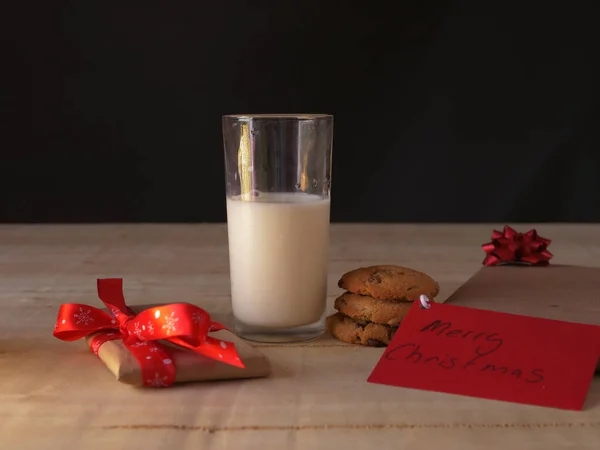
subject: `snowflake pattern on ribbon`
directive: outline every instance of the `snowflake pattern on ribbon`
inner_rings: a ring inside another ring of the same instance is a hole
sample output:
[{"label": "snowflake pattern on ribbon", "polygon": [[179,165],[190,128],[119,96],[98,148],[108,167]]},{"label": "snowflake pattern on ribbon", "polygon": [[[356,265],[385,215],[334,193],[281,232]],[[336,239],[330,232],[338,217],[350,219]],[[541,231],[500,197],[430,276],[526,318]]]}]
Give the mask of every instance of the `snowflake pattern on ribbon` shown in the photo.
[{"label": "snowflake pattern on ribbon", "polygon": [[179,318],[175,316],[175,312],[171,312],[170,316],[164,316],[165,324],[161,327],[166,331],[167,335],[170,335],[176,332],[176,324],[179,320]]},{"label": "snowflake pattern on ribbon", "polygon": [[90,323],[94,321],[94,318],[92,317],[92,313],[91,309],[84,310],[81,306],[79,310],[79,312],[74,314],[73,316],[76,324],[82,324],[87,327]]},{"label": "snowflake pattern on ribbon", "polygon": [[134,325],[134,329],[132,333],[133,334],[139,339],[142,339],[141,335],[142,333],[142,329],[140,326],[139,322],[135,322]]},{"label": "snowflake pattern on ribbon", "polygon": [[146,380],[146,384],[149,386],[158,387],[164,387],[168,386],[167,381],[167,376],[163,376],[161,377],[159,373],[155,373],[155,375],[153,378],[149,379]]},{"label": "snowflake pattern on ribbon", "polygon": [[147,325],[142,328],[150,334],[153,335],[154,333],[154,325],[149,321]]}]

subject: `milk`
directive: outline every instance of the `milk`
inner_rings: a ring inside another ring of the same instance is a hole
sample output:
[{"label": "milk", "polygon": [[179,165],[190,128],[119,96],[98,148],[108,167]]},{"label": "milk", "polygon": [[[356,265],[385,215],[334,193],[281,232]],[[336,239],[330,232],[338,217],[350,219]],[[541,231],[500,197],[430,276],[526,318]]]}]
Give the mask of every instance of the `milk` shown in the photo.
[{"label": "milk", "polygon": [[300,193],[261,193],[251,201],[243,201],[236,197],[227,199],[227,209],[232,305],[235,318],[247,325],[274,328],[295,327],[312,324],[319,321],[324,311],[326,298],[329,233],[330,201],[319,196]]}]

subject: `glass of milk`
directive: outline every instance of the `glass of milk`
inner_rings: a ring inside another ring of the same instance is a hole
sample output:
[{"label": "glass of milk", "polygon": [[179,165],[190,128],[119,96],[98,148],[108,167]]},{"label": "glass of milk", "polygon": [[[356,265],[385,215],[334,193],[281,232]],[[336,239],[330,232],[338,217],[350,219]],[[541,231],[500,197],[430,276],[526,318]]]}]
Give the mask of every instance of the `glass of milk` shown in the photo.
[{"label": "glass of milk", "polygon": [[286,115],[257,114],[253,115],[227,115],[222,118],[226,174],[226,195],[232,306],[236,335],[246,339],[265,342],[291,342],[315,338],[323,333],[327,291],[327,268],[328,262],[333,116],[324,114]]}]

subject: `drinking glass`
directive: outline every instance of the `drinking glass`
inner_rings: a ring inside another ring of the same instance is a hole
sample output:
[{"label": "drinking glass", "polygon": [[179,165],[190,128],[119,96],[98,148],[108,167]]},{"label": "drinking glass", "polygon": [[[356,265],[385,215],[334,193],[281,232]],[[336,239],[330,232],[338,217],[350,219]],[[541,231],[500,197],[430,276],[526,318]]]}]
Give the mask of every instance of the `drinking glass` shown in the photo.
[{"label": "drinking glass", "polygon": [[253,115],[227,115],[222,118],[225,157],[227,218],[232,306],[236,334],[245,339],[266,342],[289,342],[305,340],[317,337],[324,331],[324,315],[326,305],[329,237],[333,116],[324,114],[278,115],[257,114]]}]

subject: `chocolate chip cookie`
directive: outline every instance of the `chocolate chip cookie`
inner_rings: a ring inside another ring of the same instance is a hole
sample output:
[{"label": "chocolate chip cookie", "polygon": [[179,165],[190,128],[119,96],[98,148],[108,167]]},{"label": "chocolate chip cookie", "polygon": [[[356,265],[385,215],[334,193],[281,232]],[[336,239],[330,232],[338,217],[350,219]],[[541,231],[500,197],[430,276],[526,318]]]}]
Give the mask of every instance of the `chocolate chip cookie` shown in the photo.
[{"label": "chocolate chip cookie", "polygon": [[338,286],[355,294],[369,296],[381,300],[393,300],[409,302],[418,300],[421,293],[433,299],[439,292],[439,284],[426,274],[415,270],[399,266],[389,265],[378,265],[355,269],[343,275],[339,281]]},{"label": "chocolate chip cookie", "polygon": [[334,337],[341,341],[353,344],[358,344],[375,347],[387,346],[391,340],[397,328],[391,326],[372,323],[361,321],[357,321],[340,313],[337,313],[327,317],[327,328]]},{"label": "chocolate chip cookie", "polygon": [[334,306],[339,312],[356,320],[388,325],[393,326],[397,326],[406,315],[412,306],[412,302],[379,300],[369,296],[355,294],[346,292],[335,300]]}]

